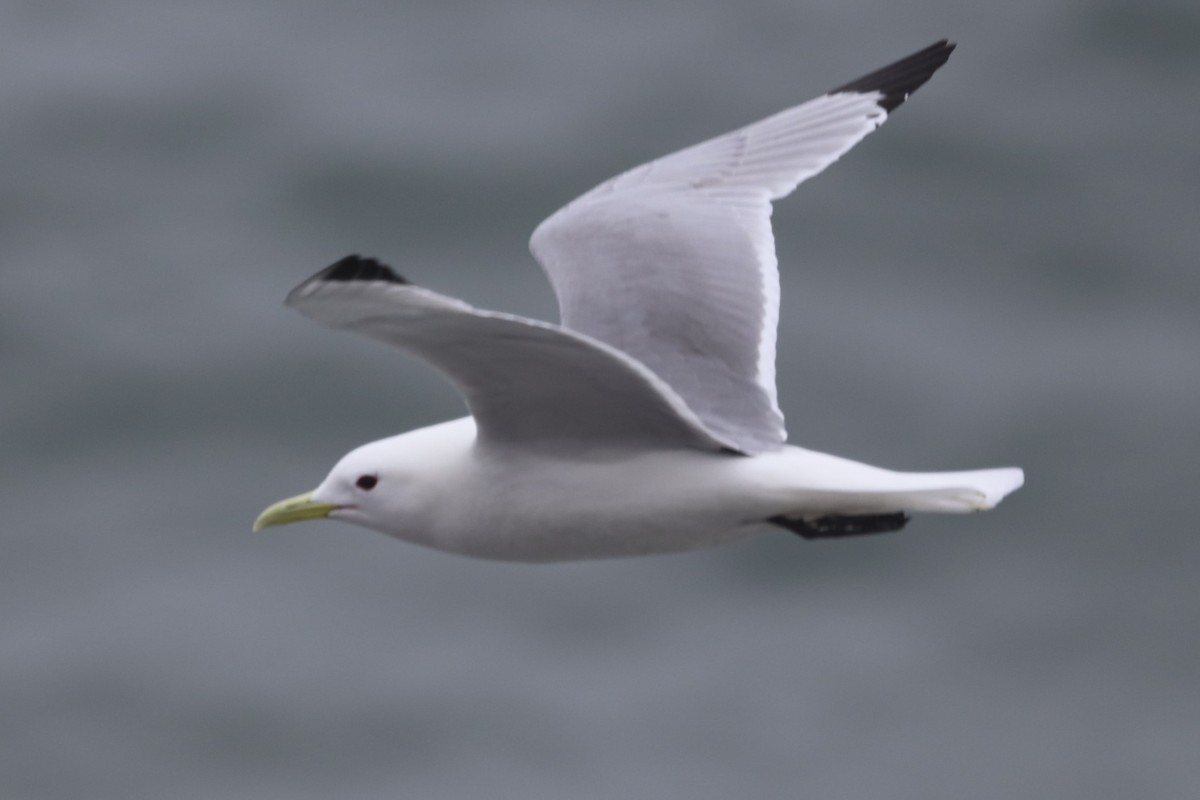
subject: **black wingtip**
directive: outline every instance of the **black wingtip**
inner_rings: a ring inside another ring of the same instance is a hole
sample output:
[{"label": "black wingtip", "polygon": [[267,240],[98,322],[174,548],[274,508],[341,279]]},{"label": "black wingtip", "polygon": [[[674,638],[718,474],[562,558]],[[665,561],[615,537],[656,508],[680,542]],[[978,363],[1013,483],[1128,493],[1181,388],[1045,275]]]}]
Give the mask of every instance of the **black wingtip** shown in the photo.
[{"label": "black wingtip", "polygon": [[852,92],[862,93],[876,91],[882,94],[879,104],[884,110],[890,113],[901,104],[942,66],[946,63],[956,44],[944,39],[909,56],[829,92],[829,94]]},{"label": "black wingtip", "polygon": [[363,257],[355,254],[346,256],[320,272],[310,280],[317,281],[351,282],[362,281],[376,281],[407,285],[408,281],[394,272],[387,266],[372,258]]}]

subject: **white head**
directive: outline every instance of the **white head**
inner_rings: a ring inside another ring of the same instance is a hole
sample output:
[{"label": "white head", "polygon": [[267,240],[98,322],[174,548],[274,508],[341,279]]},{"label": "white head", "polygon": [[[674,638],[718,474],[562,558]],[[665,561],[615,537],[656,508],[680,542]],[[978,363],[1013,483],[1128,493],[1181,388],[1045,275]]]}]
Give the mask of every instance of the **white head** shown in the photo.
[{"label": "white head", "polygon": [[345,521],[409,540],[423,540],[429,512],[445,482],[446,471],[466,450],[474,434],[474,425],[465,426],[456,421],[372,442],[359,447],[344,456],[315,490],[271,505],[255,521],[254,530],[310,519],[326,517]]}]

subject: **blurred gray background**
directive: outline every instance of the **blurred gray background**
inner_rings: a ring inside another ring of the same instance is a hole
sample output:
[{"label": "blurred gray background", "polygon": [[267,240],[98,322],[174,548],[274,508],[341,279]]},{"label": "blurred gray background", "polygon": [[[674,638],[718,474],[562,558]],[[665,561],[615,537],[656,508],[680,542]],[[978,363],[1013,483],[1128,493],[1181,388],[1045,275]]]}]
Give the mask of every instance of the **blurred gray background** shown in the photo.
[{"label": "blurred gray background", "polygon": [[[198,798],[1186,798],[1200,794],[1200,503],[1200,269],[1200,8],[1191,0],[828,2],[180,3],[6,2],[0,27],[0,431],[0,798]],[[809,98],[945,36],[961,43],[948,65],[876,135],[777,207],[775,222],[784,291],[779,360],[781,399],[794,443],[908,470],[1024,465],[1029,485],[985,516],[919,518],[901,535],[809,544],[784,533],[722,550],[633,561],[533,567],[470,562],[324,521],[253,536],[248,526],[267,502],[313,487],[341,454],[359,443],[463,413],[457,395],[427,368],[369,342],[324,331],[280,305],[292,285],[350,251],[380,257],[417,282],[486,307],[555,319],[552,294],[524,246],[539,219],[615,172]]]}]

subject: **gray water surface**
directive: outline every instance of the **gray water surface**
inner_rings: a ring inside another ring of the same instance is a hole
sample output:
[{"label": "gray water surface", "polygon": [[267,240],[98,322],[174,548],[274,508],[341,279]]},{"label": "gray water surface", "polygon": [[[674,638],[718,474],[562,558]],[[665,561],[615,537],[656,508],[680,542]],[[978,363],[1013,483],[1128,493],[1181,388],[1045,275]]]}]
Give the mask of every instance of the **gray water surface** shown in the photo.
[{"label": "gray water surface", "polygon": [[[6,798],[889,798],[1186,798],[1200,794],[1200,514],[1200,224],[1200,10],[1194,2],[830,3],[308,3],[114,3],[9,3],[0,30],[0,368],[0,509],[0,797]],[[883,130],[778,207],[774,217],[784,292],[777,368],[793,442],[905,470],[1024,465],[1028,486],[988,515],[916,519],[902,535],[812,544],[783,534],[708,553],[544,568],[470,562],[323,521],[253,536],[248,526],[267,502],[313,487],[342,453],[359,443],[463,413],[458,396],[427,368],[368,342],[324,331],[280,306],[291,286],[350,251],[378,256],[414,281],[487,307],[554,319],[553,295],[524,246],[539,219],[614,172],[804,100],[947,35],[961,43],[950,62]]]}]

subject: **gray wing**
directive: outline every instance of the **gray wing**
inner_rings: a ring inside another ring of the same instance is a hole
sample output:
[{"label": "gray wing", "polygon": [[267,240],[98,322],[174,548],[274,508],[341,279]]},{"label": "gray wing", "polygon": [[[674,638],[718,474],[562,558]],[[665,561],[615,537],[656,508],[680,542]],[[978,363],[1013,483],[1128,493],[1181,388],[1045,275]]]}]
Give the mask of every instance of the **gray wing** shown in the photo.
[{"label": "gray wing", "polygon": [[516,445],[524,449],[604,447],[723,449],[731,444],[707,431],[671,388],[639,363],[620,352],[585,335],[542,322],[473,308],[464,302],[411,285],[377,261],[350,255],[301,284],[289,294],[286,304],[329,327],[351,331],[388,343],[422,358],[449,378],[461,391],[476,421],[479,440],[486,444]]},{"label": "gray wing", "polygon": [[708,429],[749,454],[779,447],[787,438],[775,390],[775,351],[779,298],[779,279],[770,219],[771,201],[786,196],[802,181],[820,172],[873,130],[948,59],[954,45],[944,41],[820,97],[733,132],[635,168],[598,186],[546,219],[534,232],[529,246],[551,280],[559,302],[563,326],[601,340],[640,361],[672,387]]}]

